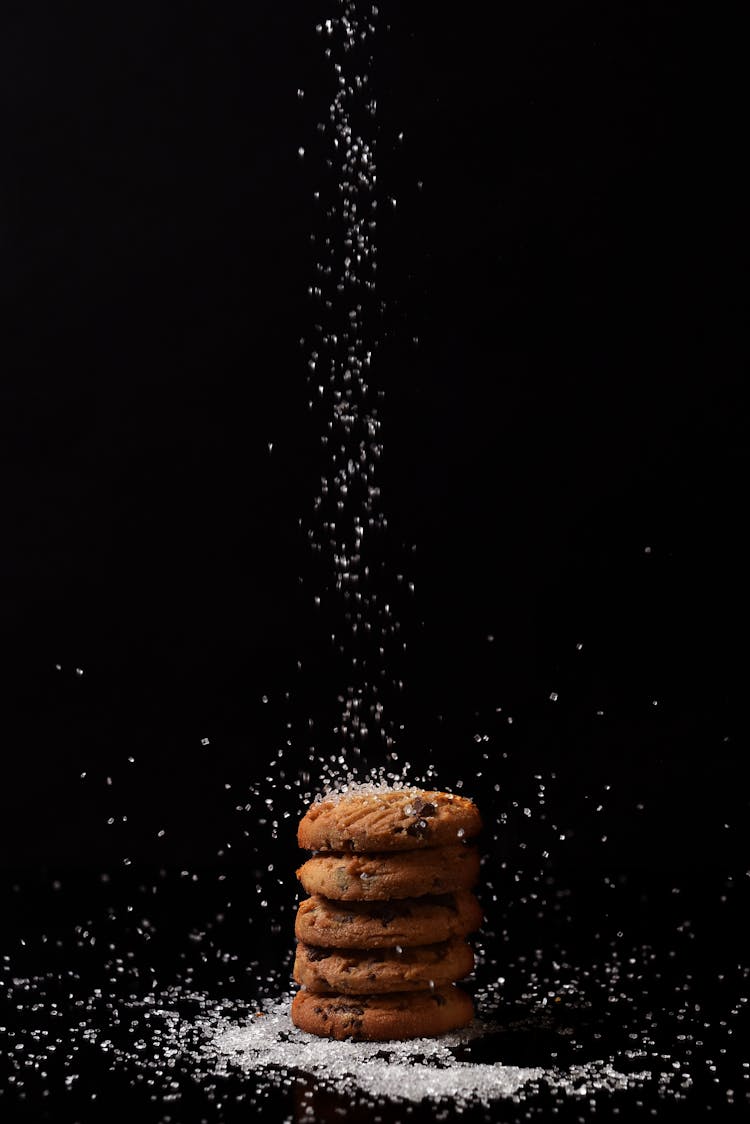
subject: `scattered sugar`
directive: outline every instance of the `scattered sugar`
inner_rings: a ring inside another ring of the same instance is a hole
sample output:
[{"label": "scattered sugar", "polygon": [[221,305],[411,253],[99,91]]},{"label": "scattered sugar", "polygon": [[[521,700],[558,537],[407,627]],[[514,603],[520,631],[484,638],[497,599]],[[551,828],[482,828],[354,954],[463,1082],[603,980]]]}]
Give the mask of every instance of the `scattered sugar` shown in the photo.
[{"label": "scattered sugar", "polygon": [[[248,1111],[261,1110],[272,1091],[314,1099],[317,1091],[341,1097],[353,1107],[389,1103],[409,1106],[424,1099],[440,1113],[510,1101],[512,1123],[543,1118],[551,1103],[588,1119],[597,1106],[634,1115],[644,1103],[653,1116],[687,1099],[694,1110],[710,1109],[706,1096],[744,1088],[750,1067],[742,1042],[750,967],[725,963],[696,984],[696,960],[679,962],[673,945],[623,944],[622,932],[606,943],[596,934],[599,953],[575,962],[541,919],[534,939],[513,952],[505,944],[502,977],[481,967],[474,991],[479,1019],[460,1032],[402,1043],[336,1042],[303,1033],[291,1024],[288,970],[251,961],[244,936],[236,946],[215,944],[215,924],[191,932],[178,982],[164,988],[154,977],[149,954],[129,957],[129,922],[110,917],[105,930],[112,950],[95,987],[89,975],[100,949],[88,924],[76,930],[75,945],[66,949],[67,971],[30,977],[13,968],[7,956],[0,965],[3,990],[16,1019],[0,1043],[0,1060],[16,1093],[47,1096],[64,1077],[97,1095],[98,1056],[132,1088],[147,1088],[167,1119],[173,1100],[203,1098],[205,1120],[221,1123],[227,1101],[243,1100]],[[156,934],[148,918],[140,918],[136,931],[141,942]],[[210,961],[211,993],[192,986]],[[691,922],[678,925],[682,950],[689,948]],[[498,945],[497,935],[485,933],[490,950]]]},{"label": "scattered sugar", "polygon": [[216,1072],[225,1073],[239,1069],[248,1074],[269,1074],[297,1070],[340,1092],[393,1101],[451,1100],[458,1108],[516,1096],[523,1089],[532,1094],[543,1085],[573,1097],[587,1097],[598,1091],[612,1092],[627,1089],[655,1079],[649,1070],[625,1073],[618,1070],[611,1059],[595,1060],[565,1068],[468,1062],[458,1059],[455,1051],[497,1028],[476,1021],[464,1031],[403,1042],[339,1042],[310,1035],[294,1027],[289,1016],[289,996],[267,1006],[261,1016],[242,1026],[227,1019],[220,1020],[203,1046],[203,1053],[215,1059]]}]

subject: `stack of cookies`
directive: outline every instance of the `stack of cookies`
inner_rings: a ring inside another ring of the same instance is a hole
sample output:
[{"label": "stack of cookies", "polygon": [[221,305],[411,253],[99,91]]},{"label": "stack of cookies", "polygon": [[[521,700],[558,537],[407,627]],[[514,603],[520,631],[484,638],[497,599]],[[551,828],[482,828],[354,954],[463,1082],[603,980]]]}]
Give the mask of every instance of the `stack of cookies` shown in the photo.
[{"label": "stack of cookies", "polygon": [[318,801],[309,808],[298,828],[298,845],[315,853],[296,873],[309,897],[299,905],[295,927],[298,942],[293,977],[301,986],[292,1003],[292,1022],[307,1032],[336,1039],[383,1040],[430,1036],[467,1025],[473,1017],[472,999],[454,984],[473,970],[474,954],[465,937],[481,924],[482,910],[472,891],[479,875],[479,852],[471,842],[482,827],[474,802],[451,793],[360,786]]}]

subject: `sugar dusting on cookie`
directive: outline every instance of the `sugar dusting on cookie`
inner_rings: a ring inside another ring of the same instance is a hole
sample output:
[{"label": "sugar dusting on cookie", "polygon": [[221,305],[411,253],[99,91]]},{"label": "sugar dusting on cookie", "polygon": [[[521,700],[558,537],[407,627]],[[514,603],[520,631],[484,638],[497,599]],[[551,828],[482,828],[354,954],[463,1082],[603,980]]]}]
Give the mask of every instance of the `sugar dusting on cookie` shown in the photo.
[{"label": "sugar dusting on cookie", "polygon": [[[355,797],[377,797],[397,793],[415,797],[432,790],[422,785],[415,784],[394,774],[388,779],[373,779],[379,775],[376,771],[370,780],[357,780],[350,774],[348,779],[340,780],[329,779],[328,783],[313,798],[314,803],[326,802],[335,804],[346,798]],[[454,795],[447,791],[445,794],[449,799]],[[463,799],[472,799],[468,795]]]},{"label": "sugar dusting on cookie", "polygon": [[422,789],[396,776],[389,780],[384,779],[360,780],[356,779],[350,774],[348,779],[338,781],[331,778],[321,791],[315,794],[313,802],[318,803],[324,801],[335,804],[342,800],[353,796],[364,797],[370,796],[377,797],[388,793],[399,792],[416,795]]}]

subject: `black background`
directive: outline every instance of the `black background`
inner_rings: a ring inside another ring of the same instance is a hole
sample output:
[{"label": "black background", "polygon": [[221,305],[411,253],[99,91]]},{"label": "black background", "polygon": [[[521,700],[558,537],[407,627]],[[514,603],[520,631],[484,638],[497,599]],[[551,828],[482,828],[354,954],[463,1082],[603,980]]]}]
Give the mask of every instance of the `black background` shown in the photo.
[{"label": "black background", "polygon": [[[675,4],[539,3],[460,10],[413,2],[381,4],[372,74],[378,97],[379,295],[385,302],[373,380],[383,391],[383,507],[389,519],[384,590],[399,571],[417,584],[413,600],[393,589],[407,644],[403,697],[393,704],[399,762],[432,763],[446,788],[462,778],[485,813],[484,903],[493,954],[520,1009],[528,1007],[529,949],[546,949],[552,966],[538,971],[556,988],[562,943],[573,942],[572,963],[601,962],[624,940],[660,948],[656,975],[631,1011],[676,1004],[687,949],[704,995],[694,1034],[718,1057],[724,997],[736,984],[745,909],[732,890],[746,884],[747,467],[744,83],[738,27]],[[183,979],[214,997],[249,998],[269,970],[275,994],[291,954],[297,800],[264,779],[280,745],[290,779],[309,767],[307,749],[333,753],[341,678],[312,598],[320,580],[305,540],[321,470],[320,416],[307,410],[306,348],[316,311],[309,297],[321,218],[312,194],[327,183],[319,133],[331,89],[315,24],[334,13],[314,3],[59,3],[25,0],[0,11],[0,341],[2,756],[0,864],[7,972],[46,973],[42,1007],[55,997],[77,1026],[82,1002],[106,1035],[122,991]],[[56,1101],[67,1061],[17,1104],[22,1120],[98,1119],[122,1106],[156,1121],[168,1118],[91,1045],[79,1094]],[[213,1094],[193,1082],[188,1058],[183,1117],[204,1119]],[[503,1040],[505,1060],[537,1063],[545,1035]],[[604,985],[597,1020],[615,1043],[627,1025]],[[257,818],[267,791],[277,800],[278,839]],[[717,1092],[709,1069],[695,1095],[704,1106]],[[11,1017],[23,992],[7,988]]]},{"label": "black background", "polygon": [[[733,27],[697,25],[681,4],[536,4],[463,13],[412,3],[382,6],[373,76],[378,95],[379,190],[399,203],[384,210],[378,236],[384,313],[376,378],[383,390],[383,504],[390,521],[394,568],[405,550],[418,593],[408,608],[404,754],[429,741],[446,778],[491,715],[509,763],[496,769],[510,789],[538,767],[556,770],[562,819],[585,788],[610,783],[610,865],[684,869],[734,861],[744,809],[743,769],[747,442],[742,397],[745,361],[740,70],[733,65]],[[322,177],[314,126],[325,114],[323,47],[313,25],[329,13],[310,4],[51,4],[5,4],[2,19],[3,152],[0,203],[2,309],[2,674],[4,711],[1,860],[5,869],[146,864],[215,866],[233,802],[223,785],[259,778],[288,721],[320,718],[316,744],[327,752],[338,684],[327,680],[325,628],[310,610],[309,557],[298,519],[308,519],[322,463],[308,405],[303,348],[315,311],[307,296],[317,218],[312,196]],[[600,863],[584,846],[560,861]],[[221,865],[248,861],[241,848],[221,857]]]}]

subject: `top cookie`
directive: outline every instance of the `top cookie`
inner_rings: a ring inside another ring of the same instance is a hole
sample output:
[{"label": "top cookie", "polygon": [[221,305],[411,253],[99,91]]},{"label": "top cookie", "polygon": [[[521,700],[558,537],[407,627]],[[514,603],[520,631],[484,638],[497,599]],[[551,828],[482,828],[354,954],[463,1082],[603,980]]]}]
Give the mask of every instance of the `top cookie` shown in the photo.
[{"label": "top cookie", "polygon": [[300,847],[316,851],[399,851],[448,845],[477,836],[482,826],[478,810],[471,800],[454,794],[416,789],[390,789],[358,790],[328,797],[311,805],[300,822],[297,836]]}]

